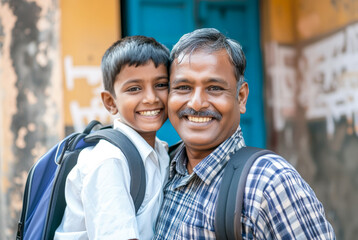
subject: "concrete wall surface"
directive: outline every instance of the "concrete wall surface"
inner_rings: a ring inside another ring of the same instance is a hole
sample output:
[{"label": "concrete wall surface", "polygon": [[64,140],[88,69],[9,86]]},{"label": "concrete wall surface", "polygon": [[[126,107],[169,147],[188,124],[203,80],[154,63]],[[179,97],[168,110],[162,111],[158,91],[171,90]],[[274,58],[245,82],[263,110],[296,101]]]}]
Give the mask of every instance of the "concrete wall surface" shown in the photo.
[{"label": "concrete wall surface", "polygon": [[262,1],[262,21],[266,79],[266,94],[268,134],[268,146],[282,155],[296,167],[300,173],[311,186],[325,207],[327,217],[333,225],[338,239],[354,240],[358,234],[358,208],[354,207],[354,203],[358,201],[358,69],[358,2],[340,0],[332,1],[324,0],[320,1],[298,0],[290,1],[278,0]]}]

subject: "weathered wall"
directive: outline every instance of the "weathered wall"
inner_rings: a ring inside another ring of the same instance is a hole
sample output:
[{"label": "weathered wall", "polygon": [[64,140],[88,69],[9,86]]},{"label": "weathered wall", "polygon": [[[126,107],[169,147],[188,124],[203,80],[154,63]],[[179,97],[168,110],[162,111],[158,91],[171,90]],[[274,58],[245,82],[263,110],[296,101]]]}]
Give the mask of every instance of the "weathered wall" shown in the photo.
[{"label": "weathered wall", "polygon": [[269,137],[268,142],[269,146],[284,156],[293,164],[312,187],[323,204],[328,218],[336,231],[337,239],[355,239],[358,234],[358,208],[353,207],[358,200],[358,64],[358,2],[346,0],[323,0],[319,1],[299,0],[288,1],[280,0],[262,1],[262,10],[263,41],[265,49],[266,93]]},{"label": "weathered wall", "polygon": [[64,136],[66,127],[72,132],[74,128],[79,131],[86,122],[95,118],[107,121],[109,115],[101,104],[99,94],[101,83],[100,61],[105,50],[120,37],[119,0],[109,0],[105,3],[95,0],[0,0],[0,156],[0,239],[14,239],[17,223],[22,206],[23,190],[28,171],[37,159]]},{"label": "weathered wall", "polygon": [[0,7],[0,120],[0,158],[1,162],[0,169],[1,176],[0,187],[1,193],[0,206],[0,239],[14,239],[16,226],[21,208],[24,183],[29,169],[37,158],[41,155],[63,135],[62,108],[63,104],[61,80],[59,42],[59,13],[57,0],[20,0],[12,1],[0,0]]},{"label": "weathered wall", "polygon": [[86,124],[93,119],[97,119],[103,122],[110,122],[109,114],[102,104],[100,93],[102,89],[102,77],[100,67],[101,59],[105,51],[112,43],[120,38],[120,8],[118,0],[106,0],[104,5],[102,1],[94,0],[61,0],[61,7],[62,14],[61,27],[62,58],[64,75],[63,76],[64,98],[64,119],[67,133],[83,130]]}]

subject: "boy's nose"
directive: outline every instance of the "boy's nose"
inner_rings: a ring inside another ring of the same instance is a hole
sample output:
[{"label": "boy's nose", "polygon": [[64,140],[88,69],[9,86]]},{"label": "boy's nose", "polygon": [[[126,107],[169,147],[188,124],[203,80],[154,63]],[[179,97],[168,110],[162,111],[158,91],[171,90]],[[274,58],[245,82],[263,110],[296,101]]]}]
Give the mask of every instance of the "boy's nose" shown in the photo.
[{"label": "boy's nose", "polygon": [[145,92],[145,97],[144,95],[143,103],[151,104],[155,103],[159,101],[159,99],[154,89],[147,89]]}]

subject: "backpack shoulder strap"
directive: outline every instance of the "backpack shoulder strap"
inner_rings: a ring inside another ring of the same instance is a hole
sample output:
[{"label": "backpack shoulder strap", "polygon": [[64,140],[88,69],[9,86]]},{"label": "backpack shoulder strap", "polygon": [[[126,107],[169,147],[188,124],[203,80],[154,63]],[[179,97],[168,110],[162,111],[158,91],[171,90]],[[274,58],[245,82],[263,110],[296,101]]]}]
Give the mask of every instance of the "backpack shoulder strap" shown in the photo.
[{"label": "backpack shoulder strap", "polygon": [[242,239],[241,234],[242,233],[241,226],[241,216],[243,201],[244,190],[245,188],[247,176],[254,161],[259,157],[266,154],[274,153],[268,150],[252,147],[243,147],[232,155],[224,170],[224,171],[220,187],[215,215],[215,232],[217,240],[228,239],[235,239],[237,240]]},{"label": "backpack shoulder strap", "polygon": [[184,143],[183,142],[181,139],[180,141],[176,143],[173,145],[169,146],[169,151],[168,151],[170,159],[170,161],[172,161],[176,154]]},{"label": "backpack shoulder strap", "polygon": [[135,211],[137,212],[141,205],[143,201],[145,193],[146,186],[146,182],[145,171],[143,161],[137,149],[127,136],[120,131],[109,128],[105,128],[94,132],[85,137],[85,142],[97,142],[102,139],[106,140],[120,149],[126,157],[128,164],[131,177],[130,189],[130,193],[132,197],[135,207]]}]

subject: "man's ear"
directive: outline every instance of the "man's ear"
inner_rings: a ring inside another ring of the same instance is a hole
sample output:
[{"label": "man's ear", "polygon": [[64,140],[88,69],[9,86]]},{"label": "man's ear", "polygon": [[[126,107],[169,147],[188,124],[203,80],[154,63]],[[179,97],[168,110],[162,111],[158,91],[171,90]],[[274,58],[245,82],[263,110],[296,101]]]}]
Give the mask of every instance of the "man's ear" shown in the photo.
[{"label": "man's ear", "polygon": [[246,105],[249,93],[249,89],[248,84],[247,82],[243,82],[241,86],[239,91],[238,98],[240,113],[240,114],[244,114],[246,111]]},{"label": "man's ear", "polygon": [[116,105],[115,100],[111,93],[108,91],[102,91],[101,94],[102,101],[105,107],[108,111],[110,113],[113,115],[116,115],[118,112],[117,106]]}]

